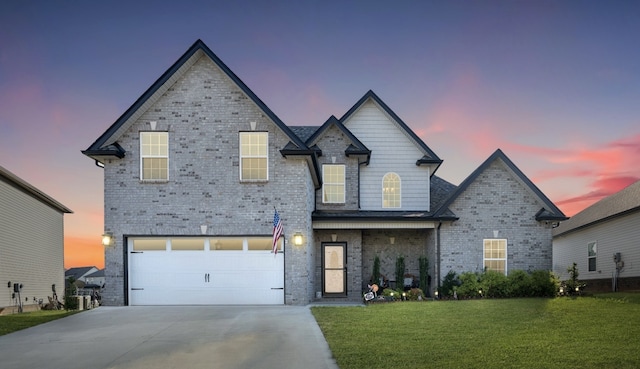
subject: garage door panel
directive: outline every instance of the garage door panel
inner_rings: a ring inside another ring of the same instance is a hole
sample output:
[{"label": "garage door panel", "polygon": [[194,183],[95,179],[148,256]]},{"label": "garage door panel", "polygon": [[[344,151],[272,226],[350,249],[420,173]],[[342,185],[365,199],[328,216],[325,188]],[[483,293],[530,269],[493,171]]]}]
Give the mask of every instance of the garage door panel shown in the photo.
[{"label": "garage door panel", "polygon": [[243,304],[270,305],[280,305],[284,303],[284,256],[281,252],[275,256],[267,251],[210,251],[206,249],[202,251],[174,251],[170,249],[166,251],[152,251],[129,253],[129,305],[239,305]]}]

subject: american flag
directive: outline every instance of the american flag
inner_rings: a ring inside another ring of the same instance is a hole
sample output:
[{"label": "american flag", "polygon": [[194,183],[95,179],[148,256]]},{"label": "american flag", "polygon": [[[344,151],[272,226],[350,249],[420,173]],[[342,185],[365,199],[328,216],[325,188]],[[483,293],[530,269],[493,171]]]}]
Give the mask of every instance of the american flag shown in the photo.
[{"label": "american flag", "polygon": [[273,223],[273,239],[272,252],[277,255],[277,247],[279,238],[282,236],[283,231],[283,227],[282,222],[278,213],[277,209],[276,209],[274,214]]}]

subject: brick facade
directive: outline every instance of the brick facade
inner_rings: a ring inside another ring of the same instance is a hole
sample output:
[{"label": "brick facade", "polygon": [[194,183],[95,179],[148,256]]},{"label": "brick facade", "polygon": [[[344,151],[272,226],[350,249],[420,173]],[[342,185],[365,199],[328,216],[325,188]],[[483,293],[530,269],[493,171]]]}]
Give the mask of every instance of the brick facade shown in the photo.
[{"label": "brick facade", "polygon": [[[536,214],[543,206],[533,194],[502,161],[496,159],[457,199],[449,208],[460,218],[456,221],[443,223],[440,234],[441,238],[440,260],[441,264],[441,279],[451,270],[459,274],[463,272],[481,272],[483,268],[483,240],[492,238],[507,239],[507,270],[550,270],[552,261],[552,229],[551,222],[542,222],[535,219]],[[497,237],[494,236],[494,231],[498,231]]]},{"label": "brick facade", "polygon": [[[115,244],[105,249],[105,288],[102,302],[108,305],[127,305],[127,237],[201,236],[201,225],[207,225],[206,236],[271,236],[274,207],[278,209],[284,225],[285,246],[284,263],[284,303],[296,305],[307,304],[323,291],[322,245],[337,243],[346,245],[346,298],[360,302],[363,290],[371,279],[374,256],[380,256],[382,275],[394,281],[397,256],[405,257],[405,272],[419,277],[418,257],[425,256],[429,259],[429,273],[436,282],[450,270],[461,272],[482,270],[482,239],[494,238],[494,231],[508,241],[508,270],[551,269],[551,223],[536,218],[543,207],[553,216],[563,218],[561,212],[525,178],[499,150],[494,154],[504,159],[491,162],[466,186],[456,187],[441,179],[428,178],[442,161],[370,90],[349,112],[358,112],[360,107],[367,105],[367,114],[360,114],[351,121],[353,130],[348,130],[341,120],[331,117],[312,143],[304,142],[279,120],[201,41],[197,42],[163,77],[84,153],[104,164],[105,230],[114,234]],[[144,182],[140,180],[140,132],[154,130],[169,133],[169,179],[162,182]],[[268,182],[240,182],[239,132],[252,131],[268,132]],[[400,209],[382,208],[381,200],[371,201],[363,211],[363,196],[379,199],[382,192],[382,176],[400,165],[403,169],[402,196],[407,206]],[[345,204],[322,204],[322,164],[345,164]],[[305,239],[302,246],[293,246],[292,235],[301,231]],[[372,154],[371,147],[376,147],[376,160],[365,162]],[[368,180],[361,179],[366,167]]]},{"label": "brick facade", "polygon": [[[313,205],[313,187],[306,161],[283,158],[279,151],[289,140],[207,57],[202,57],[150,108],[117,141],[126,151],[125,158],[105,161],[105,229],[114,233],[116,244],[106,250],[105,259],[106,288],[103,294],[105,304],[122,306],[125,302],[126,258],[124,241],[126,236],[138,235],[200,235],[200,225],[208,224],[208,235],[246,236],[251,235],[269,236],[272,231],[273,208],[277,207],[285,225],[285,235],[288,241],[296,230],[311,236],[311,213]],[[250,122],[256,122],[256,131],[269,131],[269,181],[261,183],[239,182],[238,131],[251,131]],[[148,184],[140,181],[139,131],[150,131],[150,121],[157,122],[156,131],[169,131],[169,181]],[[287,252],[286,302],[292,304],[306,304],[310,297],[312,259],[305,251],[291,247]]]}]

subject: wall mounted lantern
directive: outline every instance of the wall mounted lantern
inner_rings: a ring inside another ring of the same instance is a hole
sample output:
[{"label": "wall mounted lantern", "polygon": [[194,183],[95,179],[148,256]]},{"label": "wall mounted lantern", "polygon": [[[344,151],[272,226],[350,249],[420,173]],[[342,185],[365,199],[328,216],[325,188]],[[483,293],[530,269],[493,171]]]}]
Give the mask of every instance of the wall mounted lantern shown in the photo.
[{"label": "wall mounted lantern", "polygon": [[106,247],[110,246],[113,244],[114,238],[112,233],[110,232],[105,232],[102,236],[102,245]]},{"label": "wall mounted lantern", "polygon": [[302,233],[300,232],[296,232],[293,236],[293,244],[296,246],[302,246],[304,242],[304,238]]}]

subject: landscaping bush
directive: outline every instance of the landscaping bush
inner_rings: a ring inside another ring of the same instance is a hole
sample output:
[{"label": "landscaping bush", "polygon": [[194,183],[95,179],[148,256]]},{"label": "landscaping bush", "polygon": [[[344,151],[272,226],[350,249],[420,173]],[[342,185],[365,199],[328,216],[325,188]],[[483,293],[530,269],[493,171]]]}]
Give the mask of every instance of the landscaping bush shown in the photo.
[{"label": "landscaping bush", "polygon": [[491,270],[487,270],[479,276],[479,286],[482,290],[482,296],[494,298],[498,298],[511,297],[510,292],[511,289],[509,285],[509,281],[507,277],[502,273]]},{"label": "landscaping bush", "polygon": [[[488,270],[481,273],[465,272],[456,277],[455,272],[450,271],[443,281],[441,289],[442,297],[449,297],[453,296],[453,291],[456,291],[458,298],[473,298],[480,297],[480,291],[482,291],[482,297],[496,298],[519,297],[552,297],[556,295],[560,284],[558,278],[552,272],[544,270],[538,270],[530,273],[520,270],[515,270],[508,276],[496,271]],[[585,286],[577,282],[574,283],[579,286]],[[573,281],[566,281],[568,286]],[[567,292],[572,293],[574,289]]]},{"label": "landscaping bush", "polygon": [[460,285],[457,289],[457,294],[458,298],[473,298],[478,296],[478,291],[480,287],[479,278],[478,274],[471,272],[465,272],[460,275],[459,279]]},{"label": "landscaping bush", "polygon": [[404,257],[402,256],[398,256],[397,258],[395,272],[396,282],[397,286],[402,287],[403,287],[402,283],[403,283],[405,271],[405,264]]},{"label": "landscaping bush", "polygon": [[410,290],[406,291],[406,299],[409,300],[413,301],[420,300],[424,300],[425,298],[424,292],[419,288],[411,288]]},{"label": "landscaping bush", "polygon": [[511,297],[528,297],[534,295],[532,281],[532,276],[528,273],[522,270],[514,270],[508,275],[507,279],[510,286],[511,292]]},{"label": "landscaping bush", "polygon": [[440,288],[439,289],[439,293],[442,298],[449,298],[453,296],[454,292],[460,284],[458,277],[455,271],[449,269],[449,271],[443,280]]},{"label": "landscaping bush", "polygon": [[395,290],[391,288],[388,288],[384,289],[382,294],[385,298],[387,300],[400,300],[402,296],[402,290]]},{"label": "landscaping bush", "polygon": [[373,270],[372,282],[371,283],[375,284],[379,284],[381,275],[380,272],[380,260],[378,256],[376,255],[374,259]]},{"label": "landscaping bush", "polygon": [[428,267],[429,263],[427,257],[419,257],[419,286],[425,294],[427,293],[428,289],[429,282],[428,277]]},{"label": "landscaping bush", "polygon": [[541,297],[555,297],[560,286],[560,282],[557,276],[553,273],[549,271],[541,270],[536,270],[531,273],[532,296]]}]

